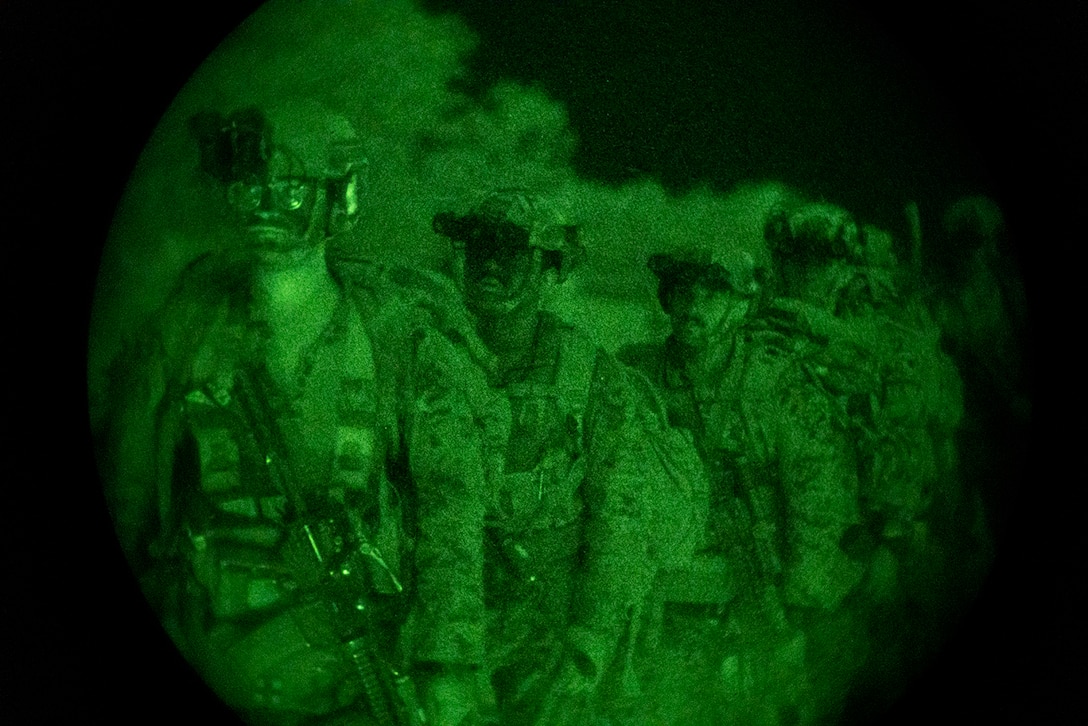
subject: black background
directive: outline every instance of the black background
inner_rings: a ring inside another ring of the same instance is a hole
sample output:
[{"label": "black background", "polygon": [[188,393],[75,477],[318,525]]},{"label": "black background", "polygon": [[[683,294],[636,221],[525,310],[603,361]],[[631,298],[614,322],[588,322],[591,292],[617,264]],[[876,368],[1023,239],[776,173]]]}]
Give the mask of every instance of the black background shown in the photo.
[{"label": "black background", "polygon": [[[253,9],[254,3],[2,3],[0,7],[0,65],[3,105],[2,214],[6,272],[5,401],[6,459],[3,493],[0,718],[4,723],[129,722],[157,719],[210,723],[231,719],[169,647],[140,599],[120,558],[97,486],[86,418],[84,373],[88,313],[98,259],[117,201],[138,155],[173,96],[222,37]],[[934,666],[887,721],[894,723],[962,719],[980,723],[1070,723],[1083,716],[1085,575],[1079,505],[1084,443],[1082,337],[1085,306],[1079,294],[1084,240],[1084,53],[1085,10],[1072,3],[983,4],[952,0],[939,5],[886,3],[879,17],[897,45],[912,53],[947,105],[948,123],[971,138],[973,158],[987,166],[987,184],[1009,213],[1028,290],[1033,332],[1030,355],[1036,375],[1034,424],[1014,519],[977,604]],[[631,3],[536,3],[489,16],[483,3],[466,4],[466,15],[493,45],[474,62],[481,83],[506,67],[511,75],[535,78],[568,105],[583,148],[575,162],[581,172],[611,182],[648,172],[679,188],[688,182],[683,170],[702,163],[695,142],[669,131],[663,121],[631,111],[633,102],[563,84],[571,69],[550,67],[541,51],[528,66],[509,54],[531,40],[517,35],[516,12],[529,12],[563,33],[539,34],[544,50],[589,28],[611,33],[606,11],[622,17]],[[671,31],[679,44],[715,17],[690,10],[701,3],[678,3]],[[873,181],[871,196],[856,191],[856,202],[879,216],[879,181]],[[610,60],[591,48],[582,68],[625,62],[623,53]],[[629,134],[652,140],[633,152],[616,141]],[[793,174],[792,167],[772,158],[767,168]],[[674,62],[706,64],[714,58],[709,54]],[[696,173],[713,180],[720,170],[699,167]]]}]

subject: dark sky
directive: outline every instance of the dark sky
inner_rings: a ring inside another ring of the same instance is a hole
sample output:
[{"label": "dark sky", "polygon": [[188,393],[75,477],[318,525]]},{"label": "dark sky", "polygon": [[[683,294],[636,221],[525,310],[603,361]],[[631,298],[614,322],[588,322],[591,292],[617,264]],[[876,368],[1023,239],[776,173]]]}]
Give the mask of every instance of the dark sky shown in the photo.
[{"label": "dark sky", "polygon": [[850,185],[843,173],[852,169],[863,180],[880,174],[882,163],[895,158],[905,143],[914,144],[941,119],[927,116],[924,80],[884,27],[850,8],[807,7],[799,3],[535,3],[526,11],[521,4],[434,2],[427,6],[459,9],[485,40],[473,63],[476,84],[484,85],[503,75],[538,83],[569,105],[572,123],[583,139],[578,168],[588,175],[618,182],[637,169],[661,178],[670,187],[680,189],[704,180],[722,188],[746,175],[784,177],[790,182]]},{"label": "dark sky", "polygon": [[[677,190],[701,182],[724,188],[742,177],[771,176],[822,191],[878,218],[893,216],[906,195],[955,193],[984,183],[1006,206],[1026,269],[1039,353],[1049,381],[1082,383],[1079,354],[1067,354],[1050,366],[1052,346],[1083,330],[1083,299],[1077,296],[1084,234],[1083,52],[1083,3],[881,3],[881,33],[850,13],[806,13],[726,11],[724,2],[539,2],[433,3],[434,7],[459,7],[483,39],[472,65],[478,87],[502,75],[540,84],[565,103],[582,145],[575,164],[586,175],[614,183],[637,174],[653,175]],[[188,76],[256,3],[202,0],[170,4],[113,1],[54,3],[0,1],[0,70],[3,74],[3,213],[8,287],[8,387],[16,393],[5,423],[15,434],[5,500],[0,673],[0,721],[7,723],[101,721],[125,723],[146,717],[214,724],[225,715],[192,691],[196,678],[164,653],[161,636],[133,639],[132,632],[155,632],[113,548],[97,492],[70,485],[94,480],[85,420],[83,368],[89,306],[101,247],[127,177],[159,118]],[[897,721],[1053,722],[1083,683],[1069,666],[1083,639],[1083,545],[1073,532],[1070,464],[1080,424],[1065,426],[1073,404],[1045,405],[1032,451],[1038,464],[1037,495],[1024,501],[1023,529],[1010,541],[976,614]],[[922,104],[897,105],[924,92]]]},{"label": "dark sky", "polygon": [[[851,3],[777,2],[728,3],[568,2],[505,3],[489,1],[428,0],[426,7],[458,11],[484,38],[471,64],[470,87],[481,88],[504,76],[540,85],[566,105],[581,142],[575,165],[582,175],[616,183],[644,173],[659,179],[670,189],[681,191],[703,183],[722,190],[745,178],[775,178],[842,202],[870,220],[889,226],[900,222],[902,204],[911,198],[937,205],[965,190],[993,192],[994,183],[982,156],[987,150],[987,115],[1001,108],[996,86],[1008,72],[991,58],[967,56],[970,34],[985,36],[994,20],[979,14],[970,25],[950,11],[937,15],[925,4],[887,4],[879,14],[861,12]],[[964,27],[934,25],[951,19]]]},{"label": "dark sky", "polygon": [[[849,207],[862,218],[903,234],[903,203],[913,200],[921,204],[925,236],[932,238],[939,210],[959,195],[983,192],[998,199],[1015,231],[1039,229],[1039,206],[1054,215],[1048,196],[1085,161],[1080,130],[1088,117],[1069,113],[1085,89],[1077,27],[1084,27],[1085,6],[1073,3],[913,2],[854,3],[847,0],[764,0],[760,2],[643,2],[564,0],[508,3],[497,0],[426,0],[429,9],[459,12],[482,38],[471,60],[467,86],[478,90],[503,77],[538,85],[565,104],[581,144],[573,163],[581,175],[613,183],[648,174],[677,192],[703,183],[722,190],[743,179],[772,177]],[[1021,247],[1024,266],[1036,263]]]}]

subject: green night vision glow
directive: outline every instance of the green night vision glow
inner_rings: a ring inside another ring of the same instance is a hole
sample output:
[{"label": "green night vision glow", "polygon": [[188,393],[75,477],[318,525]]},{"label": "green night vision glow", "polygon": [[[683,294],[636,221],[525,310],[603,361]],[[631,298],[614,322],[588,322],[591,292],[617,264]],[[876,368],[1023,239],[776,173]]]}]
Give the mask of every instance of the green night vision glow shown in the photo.
[{"label": "green night vision glow", "polygon": [[[134,172],[105,254],[90,349],[91,398],[103,480],[121,542],[150,604],[178,649],[225,703],[251,724],[577,724],[823,724],[886,708],[939,648],[989,567],[995,532],[962,448],[981,383],[964,375],[964,361],[991,349],[996,379],[1016,380],[1015,322],[985,309],[1003,226],[998,208],[982,196],[951,201],[939,245],[969,245],[953,294],[938,297],[919,281],[919,237],[901,240],[785,183],[762,180],[672,194],[651,178],[611,186],[578,175],[565,108],[538,88],[501,80],[478,99],[454,89],[475,40],[463,22],[398,1],[312,5],[273,1],[243,25],[177,96]],[[1008,409],[1025,416],[1026,403],[1012,392]]]}]

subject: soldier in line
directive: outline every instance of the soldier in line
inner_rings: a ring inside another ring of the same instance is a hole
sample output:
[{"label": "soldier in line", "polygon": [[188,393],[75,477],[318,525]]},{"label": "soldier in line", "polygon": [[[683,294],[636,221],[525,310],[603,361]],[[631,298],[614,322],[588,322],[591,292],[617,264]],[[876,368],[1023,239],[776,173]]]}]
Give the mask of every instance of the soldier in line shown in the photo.
[{"label": "soldier in line", "polygon": [[893,695],[891,688],[924,654],[918,647],[933,642],[941,612],[959,586],[949,580],[952,558],[965,555],[972,514],[961,495],[955,434],[963,416],[962,387],[955,365],[940,349],[940,332],[919,296],[908,297],[900,292],[901,274],[891,253],[890,237],[878,229],[857,223],[847,211],[829,204],[809,202],[770,216],[765,235],[779,280],[778,297],[766,318],[772,325],[806,342],[805,365],[810,377],[834,403],[835,416],[849,433],[858,463],[863,525],[850,535],[850,553],[868,565],[867,583],[850,605],[868,622],[872,658],[860,672],[869,697]]},{"label": "soldier in line", "polygon": [[691,446],[673,435],[648,385],[620,367],[581,331],[540,308],[546,288],[566,279],[583,251],[575,228],[553,199],[521,189],[503,189],[488,194],[466,214],[436,214],[433,228],[454,243],[466,301],[481,339],[494,358],[488,373],[494,399],[495,420],[485,446],[490,471],[485,524],[485,598],[488,620],[484,681],[493,694],[501,724],[581,724],[618,716],[639,693],[632,662],[645,599],[657,567],[663,562],[682,561],[695,549],[691,502],[700,496],[699,475]]},{"label": "soldier in line", "polygon": [[644,372],[665,396],[670,424],[691,433],[710,481],[708,552],[723,556],[729,565],[723,576],[718,611],[698,618],[680,595],[676,599],[673,640],[683,639],[685,632],[699,630],[699,642],[679,646],[693,650],[700,670],[690,679],[664,676],[663,692],[681,692],[680,698],[703,700],[707,709],[691,722],[763,724],[810,723],[831,708],[821,693],[826,668],[815,671],[808,635],[816,626],[837,631],[847,644],[846,625],[834,620],[835,611],[860,580],[862,568],[842,550],[843,535],[858,523],[856,465],[845,431],[838,427],[825,394],[809,381],[789,337],[759,324],[766,274],[747,259],[728,260],[716,244],[704,248],[651,256],[649,266],[658,279],[658,298],[672,322],[672,334],[662,343],[637,344],[620,352],[620,359]]},{"label": "soldier in line", "polygon": [[994,529],[1000,529],[1007,519],[1010,497],[1006,482],[1010,473],[1024,466],[1023,447],[1031,415],[1027,301],[1023,282],[1017,269],[1010,234],[999,206],[990,198],[974,195],[955,200],[943,214],[939,244],[930,246],[937,263],[930,266],[934,315],[940,326],[946,348],[957,363],[965,382],[965,418],[961,445],[965,455],[980,463],[975,475],[982,484],[979,489]]},{"label": "soldier in line", "polygon": [[487,391],[477,369],[432,325],[426,312],[373,265],[328,263],[326,241],[349,228],[360,204],[361,145],[348,121],[316,103],[298,101],[271,108],[200,114],[190,119],[203,171],[219,184],[236,221],[237,245],[193,261],[166,302],[113,368],[109,418],[101,458],[113,512],[125,550],[151,601],[180,650],[224,700],[250,722],[279,725],[418,724],[424,712],[433,724],[467,723],[473,708],[474,668],[481,660],[483,469],[474,379]]}]

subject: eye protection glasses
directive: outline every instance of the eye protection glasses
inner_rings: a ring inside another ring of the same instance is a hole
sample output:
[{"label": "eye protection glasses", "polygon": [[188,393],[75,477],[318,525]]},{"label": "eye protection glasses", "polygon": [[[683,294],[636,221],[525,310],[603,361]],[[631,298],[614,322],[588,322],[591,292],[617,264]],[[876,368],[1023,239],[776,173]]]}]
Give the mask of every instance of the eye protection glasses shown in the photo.
[{"label": "eye protection glasses", "polygon": [[318,180],[304,177],[297,177],[277,180],[267,184],[263,183],[236,181],[230,184],[227,189],[227,201],[234,208],[243,212],[250,212],[259,208],[267,191],[272,208],[284,211],[294,211],[313,201]]}]

